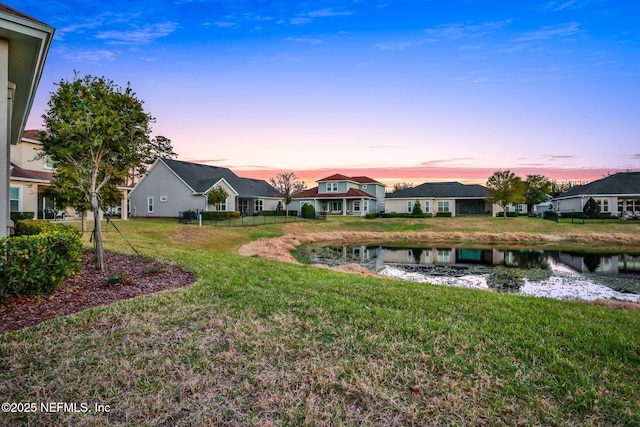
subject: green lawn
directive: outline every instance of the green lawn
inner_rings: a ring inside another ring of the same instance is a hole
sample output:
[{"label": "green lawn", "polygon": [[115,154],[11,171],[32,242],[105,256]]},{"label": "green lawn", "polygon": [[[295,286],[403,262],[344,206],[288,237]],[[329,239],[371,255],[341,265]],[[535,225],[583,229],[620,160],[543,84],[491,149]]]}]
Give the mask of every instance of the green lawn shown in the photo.
[{"label": "green lawn", "polygon": [[[529,232],[563,234],[638,234],[640,225],[628,223],[576,225],[524,218],[494,219],[433,218],[420,220],[364,220],[349,218],[331,218],[325,222],[228,229],[180,225],[168,220],[134,220],[117,224],[127,238],[141,253],[172,260],[192,271],[199,280],[193,286],[101,307],[0,336],[0,400],[8,402],[69,402],[110,405],[110,413],[0,413],[0,424],[63,425],[491,425],[640,425],[640,312],[617,310],[597,306],[348,275],[324,269],[235,256],[237,247],[254,239],[292,233],[344,230],[401,231]],[[117,251],[131,251],[119,235],[112,230],[106,233],[107,246]]]}]

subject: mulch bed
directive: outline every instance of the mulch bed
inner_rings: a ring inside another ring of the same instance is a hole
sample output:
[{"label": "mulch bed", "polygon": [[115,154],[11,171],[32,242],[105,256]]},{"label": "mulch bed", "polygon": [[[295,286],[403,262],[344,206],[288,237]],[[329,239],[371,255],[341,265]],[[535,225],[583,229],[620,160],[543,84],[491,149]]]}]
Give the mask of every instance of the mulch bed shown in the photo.
[{"label": "mulch bed", "polygon": [[[162,261],[148,261],[135,256],[112,253],[106,253],[108,273],[104,273],[95,269],[91,253],[84,253],[82,257],[82,267],[79,273],[69,278],[56,291],[38,296],[9,296],[0,306],[0,333],[24,328],[58,316],[68,315],[94,306],[103,305],[138,296],[181,287],[194,283],[194,278],[191,273],[170,263]],[[114,276],[120,278],[119,282],[113,283]]]}]

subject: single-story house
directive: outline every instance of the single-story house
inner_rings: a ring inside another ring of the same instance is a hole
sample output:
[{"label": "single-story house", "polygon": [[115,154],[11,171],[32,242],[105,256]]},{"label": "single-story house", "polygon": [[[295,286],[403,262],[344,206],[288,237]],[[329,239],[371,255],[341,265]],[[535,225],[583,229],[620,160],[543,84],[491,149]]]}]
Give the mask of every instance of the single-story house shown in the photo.
[{"label": "single-story house", "polygon": [[[238,177],[231,169],[170,159],[157,159],[148,172],[132,189],[129,196],[131,217],[178,217],[180,212],[191,211],[238,211],[246,215],[251,215],[263,210],[275,210],[282,197],[270,184],[263,180]],[[209,205],[207,196],[210,190],[217,187],[223,187],[228,195],[226,201],[216,206]]]},{"label": "single-story house", "polygon": [[493,216],[499,208],[486,200],[488,193],[484,186],[476,184],[464,184],[457,182],[428,182],[417,186],[386,195],[385,213],[412,213],[415,202],[419,201],[423,213],[435,215],[439,213],[449,214],[453,216],[474,215]]},{"label": "single-story house", "polygon": [[609,213],[613,216],[625,218],[632,217],[640,217],[640,172],[620,172],[584,185],[574,186],[567,191],[552,199],[553,211],[560,214],[578,212],[582,212],[587,201],[592,198],[598,203],[601,213]]},{"label": "single-story house", "polygon": [[49,48],[55,32],[54,28],[3,4],[0,4],[0,100],[0,139],[0,238],[8,236],[13,225],[10,216],[12,192],[10,185],[11,166],[10,161],[10,146],[18,143],[22,136],[42,73]]},{"label": "single-story house", "polygon": [[317,181],[318,186],[310,189],[304,190],[294,195],[289,208],[299,210],[306,204],[312,204],[316,211],[332,215],[364,216],[368,213],[375,213],[384,212],[385,200],[385,185],[371,178],[364,176],[349,177],[341,174],[335,174]]}]

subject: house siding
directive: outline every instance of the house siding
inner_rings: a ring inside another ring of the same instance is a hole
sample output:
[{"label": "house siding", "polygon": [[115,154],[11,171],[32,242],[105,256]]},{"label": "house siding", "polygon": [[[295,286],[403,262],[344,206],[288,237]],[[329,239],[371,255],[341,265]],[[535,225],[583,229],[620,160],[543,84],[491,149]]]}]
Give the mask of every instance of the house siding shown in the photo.
[{"label": "house siding", "polygon": [[[225,211],[233,211],[237,210],[237,203],[236,205],[237,198],[234,190],[227,182],[222,181],[213,186],[214,188],[221,187],[227,192],[228,196],[226,199],[226,207]],[[216,211],[216,206],[208,204],[205,210],[210,211]]]},{"label": "house siding", "polygon": [[[130,195],[130,208],[131,216],[138,217],[177,217],[180,211],[205,209],[206,199],[203,195],[194,195],[190,188],[184,183],[162,162],[158,162],[145,178],[139,182]],[[154,201],[154,212],[147,212],[147,201],[149,197],[153,197]],[[167,202],[161,202],[161,196],[166,196]]]}]

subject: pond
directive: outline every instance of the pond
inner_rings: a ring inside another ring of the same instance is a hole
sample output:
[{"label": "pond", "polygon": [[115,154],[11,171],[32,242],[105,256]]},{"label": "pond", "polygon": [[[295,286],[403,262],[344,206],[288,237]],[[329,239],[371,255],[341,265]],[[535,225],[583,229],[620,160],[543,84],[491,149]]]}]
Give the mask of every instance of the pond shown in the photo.
[{"label": "pond", "polygon": [[309,246],[302,248],[302,253],[313,262],[332,266],[355,263],[379,274],[400,279],[433,284],[494,290],[519,294],[567,300],[586,300],[607,299],[640,302],[640,253],[615,253],[575,252],[537,249],[452,247],[404,247],[382,244],[377,245],[343,246]]}]

